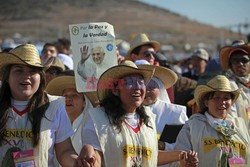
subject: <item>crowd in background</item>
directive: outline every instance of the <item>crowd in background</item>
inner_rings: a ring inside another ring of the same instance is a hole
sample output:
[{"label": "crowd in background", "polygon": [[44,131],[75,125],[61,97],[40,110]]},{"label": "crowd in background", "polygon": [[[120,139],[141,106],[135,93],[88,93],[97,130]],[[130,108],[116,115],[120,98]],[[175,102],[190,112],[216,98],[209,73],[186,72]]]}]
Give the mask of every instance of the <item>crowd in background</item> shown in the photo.
[{"label": "crowd in background", "polygon": [[[156,41],[149,39],[149,34],[137,34],[131,41],[117,40],[117,65],[108,69],[99,78],[104,81],[111,77],[124,80],[127,89],[105,89],[99,88],[93,92],[78,92],[76,88],[74,63],[72,58],[71,45],[68,39],[62,38],[43,44],[41,49],[32,44],[12,45],[1,44],[0,63],[0,75],[1,79],[0,100],[2,105],[0,111],[1,120],[0,127],[0,162],[1,166],[13,165],[11,160],[12,152],[19,152],[33,148],[36,163],[41,166],[102,166],[201,166],[218,166],[225,167],[234,164],[250,165],[250,52],[250,44],[246,41],[237,38],[229,45],[221,46],[214,56],[204,48],[194,48],[189,56],[174,62],[170,62],[166,53],[161,53],[161,44]],[[32,133],[30,137],[10,136],[14,128],[19,132]],[[114,87],[120,84],[113,82]],[[13,145],[14,140],[17,144]]]}]

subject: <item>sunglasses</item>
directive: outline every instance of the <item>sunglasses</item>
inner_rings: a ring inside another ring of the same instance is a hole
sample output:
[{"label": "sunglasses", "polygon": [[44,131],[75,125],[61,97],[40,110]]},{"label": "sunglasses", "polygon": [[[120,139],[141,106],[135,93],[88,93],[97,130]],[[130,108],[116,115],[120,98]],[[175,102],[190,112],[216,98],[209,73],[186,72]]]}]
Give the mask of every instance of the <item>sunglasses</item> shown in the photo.
[{"label": "sunglasses", "polygon": [[231,64],[236,64],[241,63],[245,64],[249,62],[249,59],[245,58],[234,58],[230,59],[230,61]]},{"label": "sunglasses", "polygon": [[152,54],[155,58],[157,54],[157,53],[153,51],[146,51],[143,53],[145,57],[150,57]]}]

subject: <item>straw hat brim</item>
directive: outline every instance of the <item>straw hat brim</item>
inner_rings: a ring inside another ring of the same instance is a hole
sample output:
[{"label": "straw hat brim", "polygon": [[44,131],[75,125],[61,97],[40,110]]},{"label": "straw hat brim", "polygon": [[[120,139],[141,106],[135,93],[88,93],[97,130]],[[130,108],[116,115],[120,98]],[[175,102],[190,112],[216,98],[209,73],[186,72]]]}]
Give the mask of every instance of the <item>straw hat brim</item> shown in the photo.
[{"label": "straw hat brim", "polygon": [[115,40],[116,46],[122,43],[124,41],[121,39],[117,39]]},{"label": "straw hat brim", "polygon": [[90,101],[94,108],[95,107],[99,106],[99,101],[97,96],[97,92],[95,91],[91,92],[84,92],[84,93]]},{"label": "straw hat brim", "polygon": [[23,60],[14,54],[7,52],[3,52],[1,53],[0,54],[0,71],[2,71],[7,65],[14,64],[26,65],[42,68],[45,70],[49,68],[53,61],[52,59],[51,61],[51,59],[47,61],[44,65],[42,64],[37,63],[33,63],[31,59],[31,61],[29,60]]},{"label": "straw hat brim", "polygon": [[68,88],[71,88],[76,89],[75,77],[73,76],[60,76],[55,78],[49,82],[46,88],[46,92],[49,94],[58,96],[62,96],[63,95],[63,91]]},{"label": "straw hat brim", "polygon": [[192,99],[187,102],[187,106],[191,108],[192,108],[192,107],[195,103],[196,102],[194,98]]},{"label": "straw hat brim", "polygon": [[65,66],[59,58],[55,57],[50,67],[54,67],[59,69],[61,72],[64,71],[65,71]]},{"label": "straw hat brim", "polygon": [[[152,78],[154,71],[154,70],[145,69],[141,69],[125,65],[120,65],[112,67],[106,71],[100,76],[97,86],[97,96],[100,102],[108,96],[111,90],[106,87],[105,86],[107,82],[108,79],[120,79],[125,76],[127,75],[136,74],[140,74],[144,77],[143,78],[148,80],[148,81]],[[103,86],[102,84],[104,84],[104,88]]]},{"label": "straw hat brim", "polygon": [[234,103],[237,99],[241,92],[241,89],[234,90],[234,91],[226,89],[222,90],[224,89],[218,90],[214,89],[206,85],[200,85],[195,89],[194,96],[195,100],[198,105],[202,111],[205,107],[206,107],[204,103],[204,97],[207,93],[212,92],[218,91],[223,92],[227,92],[232,93],[234,94],[234,98],[232,99],[232,103]]},{"label": "straw hat brim", "polygon": [[146,41],[148,42],[143,42],[139,44],[132,46],[128,51],[125,57],[125,60],[132,60],[130,54],[131,56],[131,52],[136,48],[140,46],[147,45],[147,44],[151,44],[156,52],[157,51],[160,49],[160,43],[156,41]]},{"label": "straw hat brim", "polygon": [[229,68],[229,60],[232,52],[236,51],[237,50],[241,51],[246,52],[249,54],[250,54],[250,44],[244,44],[246,45],[232,46],[226,46],[221,49],[219,55],[220,59],[220,63],[223,70],[228,70]]},{"label": "straw hat brim", "polygon": [[176,73],[169,69],[161,66],[147,65],[138,65],[139,70],[140,68],[147,69],[155,69],[154,76],[152,77],[156,77],[162,80],[165,88],[167,89],[171,87],[175,84],[177,80],[177,76]]}]

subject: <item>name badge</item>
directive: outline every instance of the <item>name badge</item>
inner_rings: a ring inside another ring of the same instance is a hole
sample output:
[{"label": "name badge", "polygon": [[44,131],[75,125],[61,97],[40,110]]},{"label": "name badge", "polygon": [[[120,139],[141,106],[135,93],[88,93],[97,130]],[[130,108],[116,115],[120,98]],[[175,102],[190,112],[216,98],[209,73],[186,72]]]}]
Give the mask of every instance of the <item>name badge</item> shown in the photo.
[{"label": "name badge", "polygon": [[27,150],[23,151],[13,152],[13,156],[15,167],[36,167],[34,158],[34,154],[33,150]]}]

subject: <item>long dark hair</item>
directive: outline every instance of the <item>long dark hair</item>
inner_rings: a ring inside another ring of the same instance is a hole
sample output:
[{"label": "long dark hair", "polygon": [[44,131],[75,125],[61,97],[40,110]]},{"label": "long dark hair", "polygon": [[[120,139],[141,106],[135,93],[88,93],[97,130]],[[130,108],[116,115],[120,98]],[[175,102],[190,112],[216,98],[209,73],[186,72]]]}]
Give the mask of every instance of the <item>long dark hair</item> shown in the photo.
[{"label": "long dark hair", "polygon": [[[45,112],[49,105],[48,95],[44,92],[45,86],[45,73],[41,68],[30,66],[32,68],[38,71],[40,75],[40,84],[38,89],[29,101],[27,109],[28,111],[28,118],[31,122],[32,126],[32,135],[33,133],[32,140],[33,145],[35,148],[38,144],[40,139],[40,130],[41,120],[44,116]],[[0,146],[4,139],[4,135],[3,135],[6,129],[6,125],[8,118],[8,108],[11,107],[11,98],[10,96],[11,92],[10,87],[8,83],[10,72],[12,65],[8,65],[4,70],[2,77],[2,85],[0,89],[0,104],[1,102],[0,109]]]},{"label": "long dark hair", "polygon": [[[115,126],[120,132],[121,130],[122,124],[125,119],[125,116],[126,112],[122,106],[122,103],[119,97],[114,95],[111,91],[110,91],[108,96],[100,103],[100,106],[103,106],[108,117],[110,124]],[[149,124],[149,116],[146,114],[145,109],[141,104],[137,109],[136,107],[136,113],[137,113],[144,124],[149,127],[152,128]]]}]

